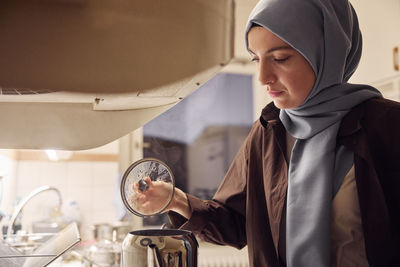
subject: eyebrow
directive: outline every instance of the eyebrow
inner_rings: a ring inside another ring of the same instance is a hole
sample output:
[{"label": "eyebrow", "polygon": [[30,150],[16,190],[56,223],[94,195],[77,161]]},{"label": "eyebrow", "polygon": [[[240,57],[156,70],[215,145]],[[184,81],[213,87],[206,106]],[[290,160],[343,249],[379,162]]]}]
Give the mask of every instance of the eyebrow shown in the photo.
[{"label": "eyebrow", "polygon": [[[269,53],[271,53],[278,50],[290,50],[294,49],[292,47],[288,45],[286,45],[282,46],[274,47],[266,51],[267,55]],[[248,51],[255,55],[255,53],[249,48],[248,47]]]}]

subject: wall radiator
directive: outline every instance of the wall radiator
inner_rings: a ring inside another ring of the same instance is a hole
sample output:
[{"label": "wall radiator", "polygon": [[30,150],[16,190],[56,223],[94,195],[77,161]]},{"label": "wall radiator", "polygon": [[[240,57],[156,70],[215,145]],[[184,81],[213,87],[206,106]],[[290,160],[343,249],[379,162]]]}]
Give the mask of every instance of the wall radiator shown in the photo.
[{"label": "wall radiator", "polygon": [[240,250],[236,249],[232,247],[224,246],[218,246],[204,243],[200,243],[199,249],[198,260],[198,267],[249,267],[248,260],[247,247]]}]

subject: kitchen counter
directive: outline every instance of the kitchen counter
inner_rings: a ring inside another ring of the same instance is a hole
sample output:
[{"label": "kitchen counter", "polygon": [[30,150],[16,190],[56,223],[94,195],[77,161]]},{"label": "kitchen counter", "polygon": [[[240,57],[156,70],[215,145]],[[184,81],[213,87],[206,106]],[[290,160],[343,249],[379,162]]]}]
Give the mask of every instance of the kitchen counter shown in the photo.
[{"label": "kitchen counter", "polygon": [[52,263],[51,264],[47,266],[50,267],[87,267],[87,265],[85,266],[85,263],[83,263],[80,261],[62,262],[64,261],[57,261]]},{"label": "kitchen counter", "polygon": [[[227,246],[219,246],[204,242],[199,242],[198,261],[198,267],[231,267],[235,266],[246,267],[248,266],[248,260],[247,247],[240,250],[235,248]],[[48,266],[50,267],[88,267],[80,261],[76,261],[62,262],[61,258]]]},{"label": "kitchen counter", "polygon": [[243,248],[244,249],[239,250],[233,247],[227,246],[219,246],[204,242],[199,242],[198,261],[198,266],[201,267],[222,267],[220,266],[229,267],[239,266],[242,267],[248,267],[248,258],[247,247]]}]

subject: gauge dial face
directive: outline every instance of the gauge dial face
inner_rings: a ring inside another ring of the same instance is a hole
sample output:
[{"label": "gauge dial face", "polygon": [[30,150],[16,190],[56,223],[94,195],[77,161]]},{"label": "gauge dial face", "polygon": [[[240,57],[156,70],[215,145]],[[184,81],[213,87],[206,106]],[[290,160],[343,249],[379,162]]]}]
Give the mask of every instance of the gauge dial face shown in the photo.
[{"label": "gauge dial face", "polygon": [[134,163],[128,168],[123,177],[121,183],[121,194],[123,202],[129,211],[139,216],[147,216],[161,213],[168,205],[173,197],[174,187],[174,179],[171,169],[163,162],[154,158],[145,158]]}]

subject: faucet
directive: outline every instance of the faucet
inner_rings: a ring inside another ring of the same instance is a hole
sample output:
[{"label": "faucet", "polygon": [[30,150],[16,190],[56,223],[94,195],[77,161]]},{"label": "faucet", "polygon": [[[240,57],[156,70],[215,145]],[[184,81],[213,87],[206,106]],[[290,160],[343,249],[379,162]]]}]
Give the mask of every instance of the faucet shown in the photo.
[{"label": "faucet", "polygon": [[38,194],[42,192],[50,190],[54,190],[57,194],[59,198],[59,206],[61,209],[62,203],[62,199],[60,191],[56,188],[51,186],[45,185],[47,186],[42,186],[34,190],[23,199],[22,199],[18,205],[15,209],[8,225],[7,232],[7,239],[11,237],[12,233],[12,228],[19,214],[27,203],[31,199]]}]

